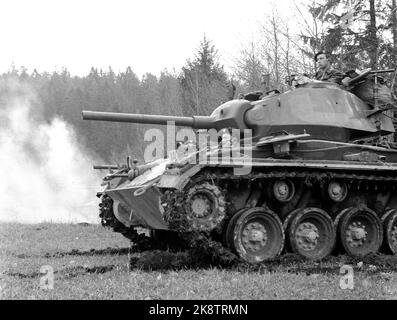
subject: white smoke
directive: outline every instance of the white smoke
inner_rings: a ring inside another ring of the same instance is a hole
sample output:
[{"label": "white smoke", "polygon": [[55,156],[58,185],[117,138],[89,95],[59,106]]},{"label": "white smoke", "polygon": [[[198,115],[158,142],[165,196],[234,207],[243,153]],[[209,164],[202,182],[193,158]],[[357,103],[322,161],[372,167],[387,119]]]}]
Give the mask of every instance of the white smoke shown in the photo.
[{"label": "white smoke", "polygon": [[40,119],[40,106],[32,89],[26,85],[13,81],[0,80],[0,221],[29,223],[50,222],[84,222],[95,223],[99,222],[98,213],[98,201],[95,195],[95,190],[99,187],[100,179],[92,168],[93,160],[88,157],[78,145],[76,137],[71,127],[63,119],[55,118],[49,124]]}]

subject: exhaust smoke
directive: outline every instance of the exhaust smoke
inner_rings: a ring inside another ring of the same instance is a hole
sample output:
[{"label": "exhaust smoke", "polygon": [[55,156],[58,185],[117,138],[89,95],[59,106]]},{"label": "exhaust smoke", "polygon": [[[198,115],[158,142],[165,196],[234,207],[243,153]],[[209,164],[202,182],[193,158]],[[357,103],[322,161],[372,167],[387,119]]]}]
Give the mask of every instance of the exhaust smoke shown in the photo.
[{"label": "exhaust smoke", "polygon": [[53,118],[50,123],[44,122],[42,109],[32,89],[27,85],[19,82],[0,79],[0,221],[28,223],[55,222],[75,223],[80,222],[98,223],[98,200],[94,195],[100,183],[100,178],[92,168],[93,161],[79,145],[72,127],[60,118]]}]

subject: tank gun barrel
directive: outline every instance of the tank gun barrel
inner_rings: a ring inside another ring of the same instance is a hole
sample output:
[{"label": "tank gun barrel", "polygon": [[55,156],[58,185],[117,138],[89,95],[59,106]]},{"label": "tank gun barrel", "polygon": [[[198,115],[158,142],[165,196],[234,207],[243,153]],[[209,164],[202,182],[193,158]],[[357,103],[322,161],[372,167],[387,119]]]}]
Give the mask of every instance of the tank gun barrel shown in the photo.
[{"label": "tank gun barrel", "polygon": [[99,170],[110,169],[108,170],[112,169],[115,170],[119,168],[117,165],[94,165],[93,168],[95,170]]},{"label": "tank gun barrel", "polygon": [[175,116],[156,115],[140,114],[118,113],[106,112],[86,111],[82,111],[82,116],[83,120],[106,121],[116,122],[139,123],[145,124],[166,125],[169,121],[175,122],[175,125],[180,126],[185,126],[194,128],[199,129],[212,128],[214,124],[214,119],[210,117],[204,116],[181,117]]},{"label": "tank gun barrel", "polygon": [[373,70],[369,73],[372,74],[388,73],[392,73],[396,71],[396,69],[383,69],[379,70]]}]

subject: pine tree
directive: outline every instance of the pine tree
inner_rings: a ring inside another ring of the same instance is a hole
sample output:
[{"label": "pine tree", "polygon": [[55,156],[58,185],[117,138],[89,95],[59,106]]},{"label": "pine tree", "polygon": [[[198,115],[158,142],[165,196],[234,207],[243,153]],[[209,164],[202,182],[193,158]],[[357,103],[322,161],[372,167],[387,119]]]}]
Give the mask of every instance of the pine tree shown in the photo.
[{"label": "pine tree", "polygon": [[323,50],[332,53],[338,68],[346,70],[351,69],[363,69],[369,67],[373,69],[384,67],[386,62],[385,58],[392,55],[391,48],[387,43],[385,34],[392,24],[386,24],[390,18],[385,0],[352,0],[348,1],[336,0],[325,0],[309,6],[309,11],[315,20],[325,25],[325,32],[316,38],[311,34],[306,34],[302,35],[302,39],[307,43],[311,43],[316,50]]},{"label": "pine tree", "polygon": [[188,115],[194,114],[201,115],[208,115],[218,106],[222,103],[228,100],[228,83],[227,75],[223,67],[219,63],[217,51],[211,41],[204,37],[200,44],[193,61],[188,60],[186,66],[182,68],[182,72],[180,77],[180,81],[182,89],[182,96],[184,113]]}]

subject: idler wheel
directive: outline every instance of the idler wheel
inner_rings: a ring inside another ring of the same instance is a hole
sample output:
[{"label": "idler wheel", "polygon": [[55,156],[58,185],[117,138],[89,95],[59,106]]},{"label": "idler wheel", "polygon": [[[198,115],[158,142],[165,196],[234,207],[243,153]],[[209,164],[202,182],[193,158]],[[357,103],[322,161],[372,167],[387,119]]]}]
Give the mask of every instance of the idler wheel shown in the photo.
[{"label": "idler wheel", "polygon": [[397,210],[395,209],[390,209],[392,210],[388,210],[382,218],[383,225],[384,239],[384,244],[387,249],[388,250],[393,254],[397,254]]},{"label": "idler wheel", "polygon": [[281,221],[276,214],[263,208],[258,207],[245,210],[236,217],[235,221],[230,221],[229,225],[233,225],[230,231],[230,236],[233,241],[233,245],[236,252],[242,259],[250,263],[259,263],[274,258],[281,253],[284,246],[284,233]]},{"label": "idler wheel", "polygon": [[273,193],[275,198],[280,202],[288,202],[294,197],[295,193],[295,188],[294,183],[290,180],[278,180],[274,182],[273,187]]},{"label": "idler wheel", "polygon": [[338,181],[332,180],[328,185],[328,195],[332,201],[337,202],[341,202],[345,200],[347,196],[348,192],[348,188],[346,184],[346,183]]},{"label": "idler wheel", "polygon": [[192,231],[211,231],[220,225],[225,216],[226,210],[226,204],[223,193],[218,186],[208,183],[204,183],[195,186],[190,189],[187,195],[185,206],[186,217]]},{"label": "idler wheel", "polygon": [[331,218],[326,212],[318,208],[305,208],[296,212],[289,224],[288,229],[288,235],[289,241],[292,251],[310,260],[320,260],[331,254],[336,242],[336,232]]},{"label": "idler wheel", "polygon": [[375,212],[364,206],[355,207],[344,211],[338,222],[338,237],[346,253],[353,256],[364,256],[370,253],[376,253],[379,249],[382,243],[383,234],[381,221]]}]

